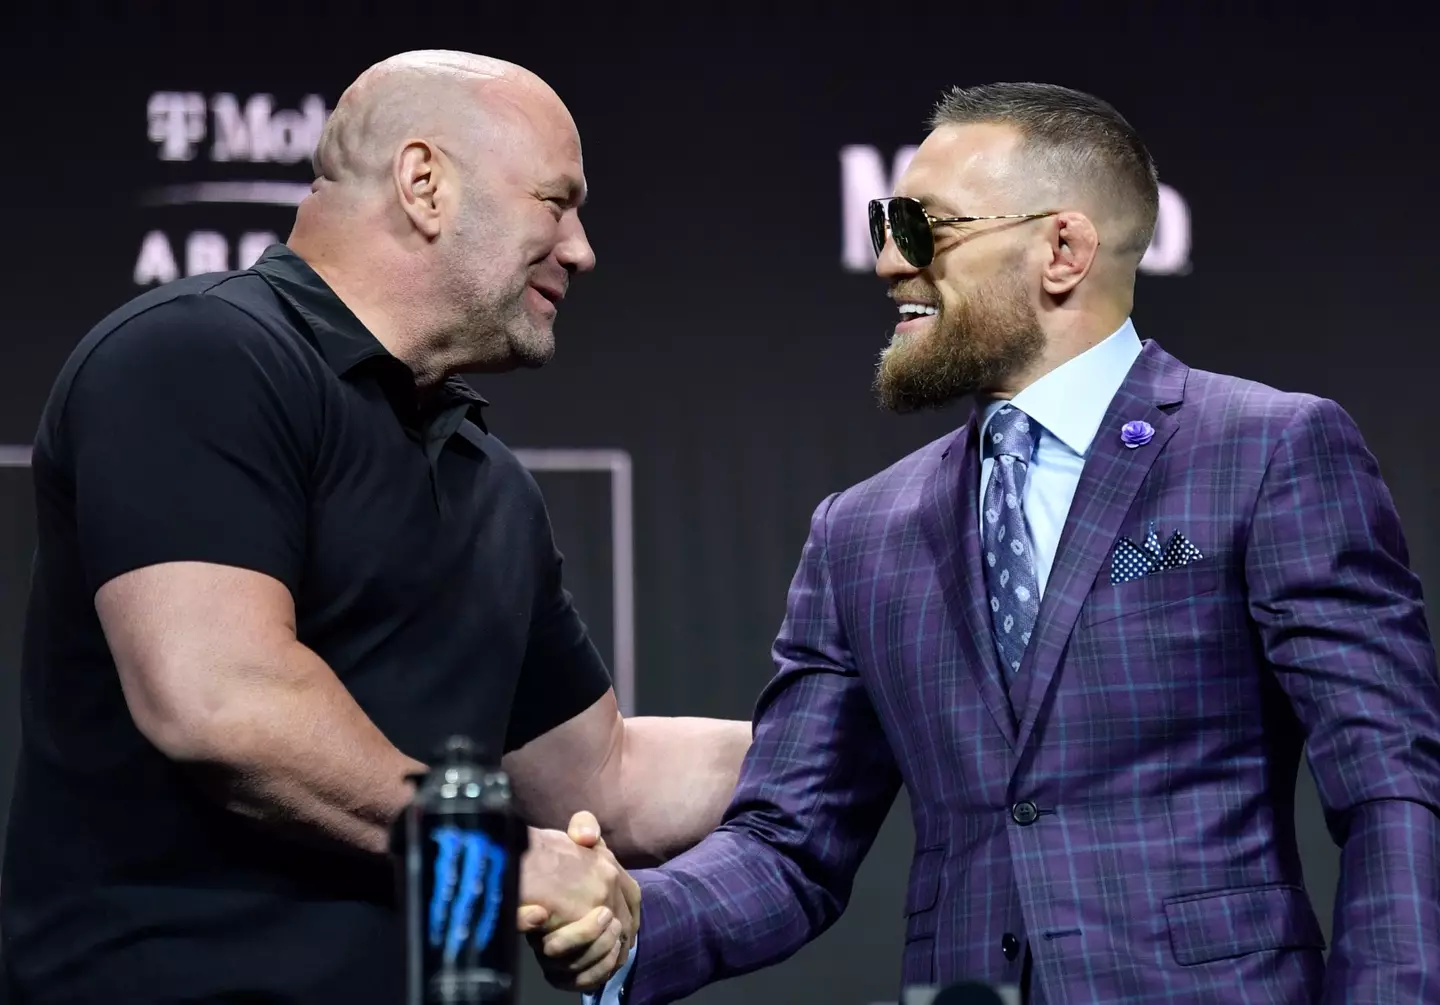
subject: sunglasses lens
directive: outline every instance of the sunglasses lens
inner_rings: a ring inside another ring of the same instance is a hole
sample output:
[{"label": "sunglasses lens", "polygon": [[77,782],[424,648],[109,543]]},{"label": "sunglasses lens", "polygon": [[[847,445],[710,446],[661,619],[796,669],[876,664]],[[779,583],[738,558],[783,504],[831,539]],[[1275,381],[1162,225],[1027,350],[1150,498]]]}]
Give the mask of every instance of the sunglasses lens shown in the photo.
[{"label": "sunglasses lens", "polygon": [[869,226],[873,249],[878,258],[885,244],[887,233],[884,204],[879,200],[872,200],[869,204]]},{"label": "sunglasses lens", "polygon": [[901,255],[914,267],[923,268],[929,265],[933,256],[933,236],[922,205],[916,200],[896,197],[889,204],[889,219],[891,234]]}]

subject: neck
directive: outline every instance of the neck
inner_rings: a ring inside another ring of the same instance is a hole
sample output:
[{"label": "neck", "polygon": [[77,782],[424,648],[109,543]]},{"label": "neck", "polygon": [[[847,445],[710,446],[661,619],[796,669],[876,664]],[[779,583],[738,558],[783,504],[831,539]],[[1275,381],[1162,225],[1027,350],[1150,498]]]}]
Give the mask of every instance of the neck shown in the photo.
[{"label": "neck", "polygon": [[1002,385],[985,393],[991,398],[1011,399],[1032,384],[1070,360],[1094,347],[1112,335],[1128,319],[1130,308],[1129,303],[1104,305],[1088,309],[1056,310],[1041,318],[1045,346],[1039,355],[1026,366],[1007,376]]},{"label": "neck", "polygon": [[449,373],[438,333],[444,328],[433,315],[433,301],[414,292],[422,287],[417,277],[411,276],[401,263],[384,264],[354,260],[344,249],[357,246],[339,234],[334,241],[319,241],[296,230],[287,245],[306,262],[385,349],[413,372],[417,386],[426,387],[440,383]]}]

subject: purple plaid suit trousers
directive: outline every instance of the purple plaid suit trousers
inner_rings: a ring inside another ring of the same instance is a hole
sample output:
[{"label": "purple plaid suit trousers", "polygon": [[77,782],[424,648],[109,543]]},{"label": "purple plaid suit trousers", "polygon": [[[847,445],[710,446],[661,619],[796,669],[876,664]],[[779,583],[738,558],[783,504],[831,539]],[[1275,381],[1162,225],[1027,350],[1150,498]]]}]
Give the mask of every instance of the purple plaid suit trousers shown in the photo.
[{"label": "purple plaid suit trousers", "polygon": [[[1166,1003],[1403,1005],[1440,1001],[1440,692],[1421,596],[1390,494],[1353,421],[1333,402],[1188,368],[1148,341],[1106,414],[1087,460],[1023,664],[1007,697],[994,653],[978,548],[976,419],[817,508],[773,652],[778,670],[757,704],[754,743],[723,825],[700,845],[661,868],[636,872],[643,889],[642,929],[626,1001],[631,1005],[673,1002],[709,983],[779,962],[825,930],[845,907],[854,875],[903,783],[912,807],[916,846],[906,898],[900,984],[936,984],[967,977],[1016,982],[1021,961],[1002,954],[1002,937],[1013,932],[1033,953],[1032,996],[1048,1005],[1156,1005]],[[1304,748],[1343,860],[1329,955],[1303,883],[1294,832],[1293,781]],[[1114,584],[1110,562],[1119,541],[1141,544],[1153,523],[1163,540],[1180,531],[1203,558]],[[1144,447],[1125,449],[1117,433],[1128,420],[1149,421],[1156,433]]]}]

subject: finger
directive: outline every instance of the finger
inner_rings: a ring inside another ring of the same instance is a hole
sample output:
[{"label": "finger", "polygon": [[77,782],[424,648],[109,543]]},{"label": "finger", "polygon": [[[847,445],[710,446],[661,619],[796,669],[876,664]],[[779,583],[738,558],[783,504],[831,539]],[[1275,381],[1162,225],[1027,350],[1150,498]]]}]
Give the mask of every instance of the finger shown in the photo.
[{"label": "finger", "polygon": [[593,910],[577,921],[561,927],[550,933],[543,939],[542,946],[543,955],[551,959],[563,959],[583,953],[590,945],[605,936],[615,918],[613,912],[607,907],[603,906]]},{"label": "finger", "polygon": [[617,942],[600,961],[578,974],[567,973],[563,975],[555,974],[552,983],[559,984],[563,981],[567,988],[583,993],[602,992],[606,984],[617,972],[625,956],[623,947]]},{"label": "finger", "polygon": [[624,957],[622,947],[618,942],[601,962],[576,977],[574,983],[576,990],[583,992],[600,991],[615,973]]},{"label": "finger", "polygon": [[[601,955],[600,963],[586,969],[601,974],[606,973],[605,960],[619,959],[619,944],[616,935],[620,928],[619,921],[604,908],[596,908],[588,917],[559,929],[566,934],[552,944],[558,954],[571,948],[569,956],[552,956],[546,954],[543,933],[531,932],[527,936],[547,983],[562,991],[583,992],[592,989],[589,983],[583,987],[577,984],[572,962],[577,959],[575,953]],[[566,942],[572,935],[579,948],[572,948]],[[606,978],[594,986],[593,990],[603,990]],[[609,925],[597,925],[609,915]],[[597,943],[601,944],[593,954],[588,951]],[[599,931],[599,939],[585,940]],[[612,962],[611,973],[615,966]]]},{"label": "finger", "polygon": [[566,964],[566,968],[573,974],[582,974],[601,964],[608,958],[612,957],[620,942],[622,928],[617,919],[612,920],[600,937],[594,940]]},{"label": "finger", "polygon": [[619,895],[618,891],[612,890],[606,900],[606,904],[611,910],[620,927],[621,933],[627,935],[635,930],[637,926],[630,912],[628,904],[624,898]]},{"label": "finger", "polygon": [[520,906],[517,912],[518,929],[522,932],[528,932],[545,927],[550,917],[549,911],[544,907],[532,904]]},{"label": "finger", "polygon": [[587,811],[579,811],[572,816],[567,829],[567,833],[571,840],[580,845],[587,847],[591,847],[600,842],[601,832],[597,818],[591,813]]},{"label": "finger", "polygon": [[621,877],[620,888],[630,920],[626,928],[626,935],[632,937],[639,930],[642,894],[639,884],[627,873]]}]

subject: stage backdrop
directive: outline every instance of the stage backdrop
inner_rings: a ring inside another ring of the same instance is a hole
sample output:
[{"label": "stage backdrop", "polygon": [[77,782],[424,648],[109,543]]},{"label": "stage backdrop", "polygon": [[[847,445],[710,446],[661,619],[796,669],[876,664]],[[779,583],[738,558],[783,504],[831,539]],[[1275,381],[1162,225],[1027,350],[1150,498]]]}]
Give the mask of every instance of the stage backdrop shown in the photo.
[{"label": "stage backdrop", "polygon": [[[460,47],[513,59],[543,74],[569,104],[582,132],[592,200],[582,216],[598,253],[598,271],[575,282],[558,321],[559,354],[545,370],[483,380],[492,427],[512,445],[532,451],[574,571],[574,588],[636,712],[747,717],[772,668],[767,654],[812,509],[826,494],[863,478],[964,420],[968,404],[939,414],[898,418],[875,407],[868,384],[894,315],[864,239],[864,201],[886,193],[946,85],[1029,78],[1086,88],[1116,103],[1150,143],[1164,182],[1160,227],[1136,296],[1137,328],[1191,364],[1336,398],[1358,419],[1394,490],[1420,574],[1433,585],[1440,568],[1434,521],[1440,454],[1430,410],[1436,360],[1431,319],[1434,57],[1419,31],[1316,19],[1058,17],[1034,3],[924,17],[889,3],[852,23],[810,4],[804,17],[577,18],[556,10],[404,15],[398,6],[289,4],[273,16],[234,6],[198,15],[194,5],[90,22],[75,5],[53,4],[44,20],[1,23],[7,249],[0,284],[0,441],[10,462],[21,462],[49,386],[71,346],[104,314],[147,287],[193,272],[243,266],[289,228],[319,128],[345,84],[370,62],[406,47]],[[846,917],[787,964],[698,994],[704,1003],[825,1001],[857,1004],[894,999],[902,937],[901,900],[913,835],[902,798],[860,875]],[[5,805],[14,750],[15,675],[33,535],[27,471],[11,466],[0,472],[0,798]],[[1328,927],[1337,860],[1307,777],[1300,792],[1306,880]],[[525,1002],[574,1001],[529,982]]]}]

